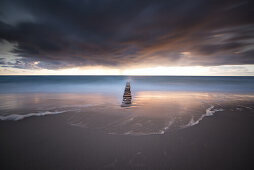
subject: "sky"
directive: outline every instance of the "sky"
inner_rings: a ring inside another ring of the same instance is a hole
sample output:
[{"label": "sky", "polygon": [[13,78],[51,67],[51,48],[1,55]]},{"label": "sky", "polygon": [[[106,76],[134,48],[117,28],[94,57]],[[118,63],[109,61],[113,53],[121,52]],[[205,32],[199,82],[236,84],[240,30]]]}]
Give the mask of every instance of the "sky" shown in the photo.
[{"label": "sky", "polygon": [[254,76],[254,0],[248,0],[119,0],[1,0],[0,5],[0,75],[7,75],[136,75],[175,75],[242,76]]}]

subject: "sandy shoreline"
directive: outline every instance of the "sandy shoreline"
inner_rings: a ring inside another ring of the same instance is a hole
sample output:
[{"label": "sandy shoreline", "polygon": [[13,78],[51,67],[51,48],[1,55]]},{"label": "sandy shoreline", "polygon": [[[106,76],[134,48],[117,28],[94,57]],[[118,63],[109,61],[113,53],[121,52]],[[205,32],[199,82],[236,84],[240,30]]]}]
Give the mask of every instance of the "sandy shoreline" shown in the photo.
[{"label": "sandy shoreline", "polygon": [[241,110],[230,111],[230,105],[226,110],[216,113],[211,117],[206,117],[197,125],[173,132],[166,133],[162,135],[133,136],[129,135],[110,135],[101,133],[94,130],[72,126],[66,124],[66,113],[41,117],[33,117],[25,119],[21,121],[0,121],[0,145],[1,169],[254,169],[254,159],[253,155],[254,147],[254,135],[253,131],[254,127],[254,110],[246,108]]}]

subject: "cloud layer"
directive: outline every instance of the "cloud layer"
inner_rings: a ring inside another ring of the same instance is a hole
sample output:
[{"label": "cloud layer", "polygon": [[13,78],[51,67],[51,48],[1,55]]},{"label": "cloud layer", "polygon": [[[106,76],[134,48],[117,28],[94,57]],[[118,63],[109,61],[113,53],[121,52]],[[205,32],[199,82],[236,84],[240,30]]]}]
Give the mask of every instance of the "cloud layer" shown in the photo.
[{"label": "cloud layer", "polygon": [[[150,66],[154,65],[165,66],[186,66],[199,65],[206,66],[229,65],[254,64],[254,8],[253,1],[227,0],[152,0],[148,1],[128,0],[79,0],[75,1],[67,0],[14,0],[10,1],[6,0],[1,0],[0,5],[0,41],[6,41],[16,45],[11,53],[20,57],[15,63],[9,64],[13,67],[20,68],[30,68],[34,66],[49,69],[69,68],[73,67],[97,65],[122,67],[127,66],[134,65]],[[4,64],[5,60],[0,58],[1,64]]]}]

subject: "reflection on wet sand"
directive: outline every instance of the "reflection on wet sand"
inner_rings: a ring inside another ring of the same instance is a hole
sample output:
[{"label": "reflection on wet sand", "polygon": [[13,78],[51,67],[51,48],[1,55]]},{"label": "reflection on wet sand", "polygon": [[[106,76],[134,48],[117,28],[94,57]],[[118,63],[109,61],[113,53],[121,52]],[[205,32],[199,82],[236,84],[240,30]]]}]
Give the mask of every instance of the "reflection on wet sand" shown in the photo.
[{"label": "reflection on wet sand", "polygon": [[249,104],[253,103],[254,95],[217,93],[185,92],[144,91],[142,92],[136,92],[133,96],[132,106],[128,107],[120,107],[121,99],[119,96],[115,96],[99,94],[78,94],[72,93],[62,94],[39,94],[1,94],[0,102],[1,120],[19,120],[34,116],[43,116],[49,114],[54,114],[63,113],[66,118],[68,124],[75,126],[83,127],[91,129],[95,129],[109,134],[134,135],[162,134],[171,131],[198,124],[205,116],[210,116],[217,112],[228,109],[226,106],[230,105],[230,110],[243,109],[252,109]]},{"label": "reflection on wet sand", "polygon": [[114,103],[112,103],[112,106],[108,105],[101,106],[100,110],[98,106],[92,111],[88,111],[89,109],[84,110],[72,117],[71,121],[73,125],[91,128],[95,128],[111,134],[126,134],[137,135],[158,134],[162,134],[168,131],[174,130],[198,124],[205,116],[210,116],[217,112],[222,111],[225,105],[233,103],[233,106],[237,107],[242,103],[252,102],[254,98],[253,95],[226,94],[212,93],[182,92],[139,92],[134,95],[132,106],[127,108],[113,107]]}]

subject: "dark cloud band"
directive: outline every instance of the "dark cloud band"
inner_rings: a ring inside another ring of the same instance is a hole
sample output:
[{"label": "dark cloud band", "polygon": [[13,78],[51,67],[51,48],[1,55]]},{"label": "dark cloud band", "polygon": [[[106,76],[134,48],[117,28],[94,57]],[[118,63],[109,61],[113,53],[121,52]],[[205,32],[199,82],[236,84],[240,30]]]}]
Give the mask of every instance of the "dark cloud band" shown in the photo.
[{"label": "dark cloud band", "polygon": [[[15,66],[19,67],[19,62],[41,61],[40,67],[52,69],[58,68],[93,65],[119,66],[141,64],[168,65],[201,65],[254,64],[253,47],[254,49],[254,6],[252,1],[230,0],[209,0],[205,1],[201,0],[152,0],[148,1],[126,0],[85,0],[81,1],[61,0],[15,0],[11,1],[3,0],[0,3],[0,39],[9,41],[17,44],[13,52],[17,55],[22,57],[21,61],[17,62]],[[23,67],[29,67],[26,63]]]}]

